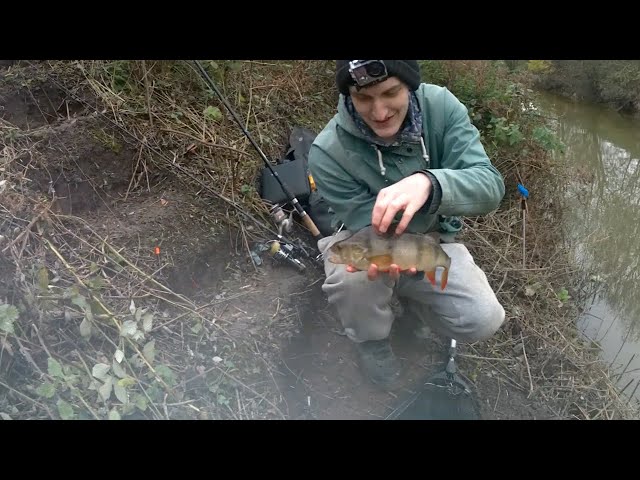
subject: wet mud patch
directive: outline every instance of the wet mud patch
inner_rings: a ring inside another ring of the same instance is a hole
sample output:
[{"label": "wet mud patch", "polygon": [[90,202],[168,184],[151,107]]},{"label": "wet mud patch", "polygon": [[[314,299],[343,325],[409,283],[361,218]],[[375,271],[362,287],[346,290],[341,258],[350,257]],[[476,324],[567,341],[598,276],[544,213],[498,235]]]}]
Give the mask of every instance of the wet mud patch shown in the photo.
[{"label": "wet mud patch", "polygon": [[564,418],[555,413],[551,405],[547,405],[538,398],[528,398],[528,394],[510,385],[508,381],[496,375],[483,375],[477,378],[477,388],[481,392],[480,405],[483,418],[495,420],[560,420]]},{"label": "wet mud patch", "polygon": [[138,153],[117,134],[93,117],[84,117],[62,122],[52,127],[45,127],[25,136],[33,142],[32,152],[21,161],[28,171],[28,177],[32,180],[34,188],[50,196],[55,193],[56,201],[52,208],[54,212],[69,215],[79,215],[104,209],[108,210],[124,198],[136,169]]},{"label": "wet mud patch", "polygon": [[196,252],[189,258],[184,260],[181,264],[174,267],[169,271],[167,281],[169,287],[177,293],[184,295],[192,299],[203,295],[212,294],[217,295],[216,292],[219,289],[222,276],[229,259],[225,252],[221,250],[221,242],[217,242],[207,247],[203,251]]},{"label": "wet mud patch", "polygon": [[5,75],[0,74],[0,118],[12,125],[22,130],[29,130],[41,127],[45,125],[51,125],[61,120],[68,119],[76,116],[84,111],[84,105],[69,97],[52,83],[45,82],[41,83],[27,79],[12,78],[7,75],[9,64],[4,64],[5,69],[0,69]]},{"label": "wet mud patch", "polygon": [[266,257],[256,272],[244,254],[240,255],[227,265],[222,274],[217,294],[210,301],[228,300],[221,316],[228,324],[227,330],[231,336],[244,337],[248,335],[274,352],[280,349],[280,345],[300,333],[303,326],[301,305],[308,301],[307,297],[313,286],[313,279],[288,266],[282,265]]}]

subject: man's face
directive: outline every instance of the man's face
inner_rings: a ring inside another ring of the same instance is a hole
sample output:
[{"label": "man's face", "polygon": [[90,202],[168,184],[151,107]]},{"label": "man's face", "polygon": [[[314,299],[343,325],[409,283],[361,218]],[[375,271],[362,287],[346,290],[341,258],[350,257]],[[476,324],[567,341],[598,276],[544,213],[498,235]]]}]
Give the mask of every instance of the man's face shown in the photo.
[{"label": "man's face", "polygon": [[355,109],[369,126],[380,138],[391,139],[398,133],[407,113],[409,104],[409,88],[396,77],[391,77],[382,82],[358,91],[354,86],[350,87],[350,93]]}]

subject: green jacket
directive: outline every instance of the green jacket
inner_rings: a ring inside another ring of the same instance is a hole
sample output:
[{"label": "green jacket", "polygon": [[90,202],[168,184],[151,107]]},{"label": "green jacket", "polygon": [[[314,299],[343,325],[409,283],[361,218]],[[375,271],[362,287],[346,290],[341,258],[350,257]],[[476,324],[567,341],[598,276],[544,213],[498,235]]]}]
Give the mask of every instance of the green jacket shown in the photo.
[{"label": "green jacket", "polygon": [[[408,227],[407,232],[422,233],[442,229],[441,223],[446,217],[480,215],[485,214],[497,208],[505,193],[503,177],[491,163],[480,141],[479,131],[470,122],[467,109],[447,88],[423,83],[416,92],[422,115],[425,152],[419,143],[389,147],[375,146],[359,130],[344,105],[344,97],[340,95],[337,113],[317,136],[309,151],[309,168],[319,193],[334,212],[333,227],[344,223],[345,228],[353,231],[370,225],[373,207],[380,190],[418,171],[425,171],[436,179],[434,191],[423,207],[414,216]],[[428,154],[428,161],[424,158],[423,153]],[[402,211],[396,218],[401,219]]]}]

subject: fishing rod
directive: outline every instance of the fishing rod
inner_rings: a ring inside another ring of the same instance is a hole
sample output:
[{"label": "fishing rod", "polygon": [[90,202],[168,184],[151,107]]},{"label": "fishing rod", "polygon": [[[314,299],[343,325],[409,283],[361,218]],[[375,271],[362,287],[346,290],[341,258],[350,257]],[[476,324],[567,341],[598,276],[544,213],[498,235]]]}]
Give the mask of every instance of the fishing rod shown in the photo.
[{"label": "fishing rod", "polygon": [[322,236],[319,230],[311,218],[304,209],[299,202],[279,176],[277,172],[273,169],[268,159],[251,136],[229,104],[215,85],[207,73],[202,65],[198,60],[193,60],[202,77],[210,88],[214,91],[231,114],[253,146],[259,154],[272,175],[276,180],[289,200],[292,204],[315,239],[319,240]]}]

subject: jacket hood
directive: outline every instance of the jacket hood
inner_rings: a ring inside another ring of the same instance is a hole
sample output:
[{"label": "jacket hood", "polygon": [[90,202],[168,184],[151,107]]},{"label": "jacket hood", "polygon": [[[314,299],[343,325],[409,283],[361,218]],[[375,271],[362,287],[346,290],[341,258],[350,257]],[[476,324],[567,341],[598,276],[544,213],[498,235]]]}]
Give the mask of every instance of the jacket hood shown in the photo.
[{"label": "jacket hood", "polygon": [[371,141],[360,129],[356,124],[353,118],[347,108],[346,103],[346,96],[340,93],[338,103],[338,111],[336,119],[337,123],[341,128],[345,129],[348,133],[357,137],[365,141]]}]

